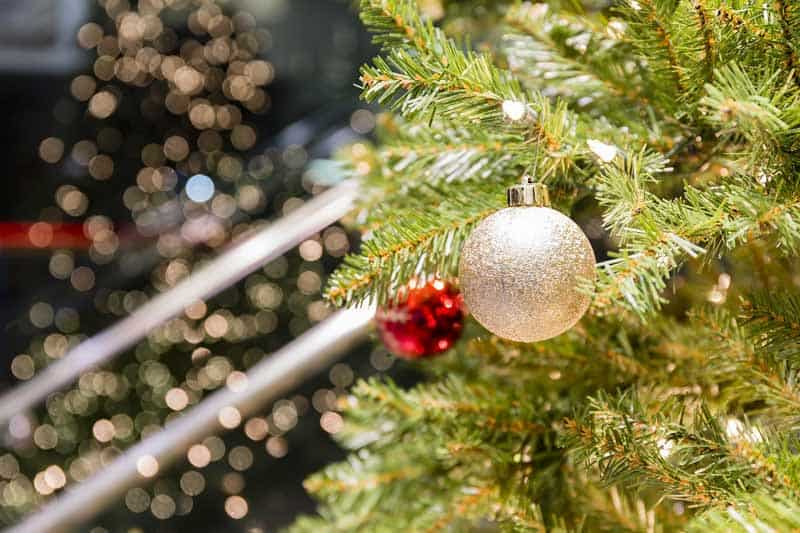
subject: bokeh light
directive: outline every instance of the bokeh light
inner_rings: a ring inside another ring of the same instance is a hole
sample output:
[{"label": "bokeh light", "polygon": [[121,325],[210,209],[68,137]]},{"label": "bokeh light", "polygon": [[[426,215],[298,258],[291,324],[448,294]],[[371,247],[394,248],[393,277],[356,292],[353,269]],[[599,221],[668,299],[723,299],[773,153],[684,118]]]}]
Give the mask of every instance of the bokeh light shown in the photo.
[{"label": "bokeh light", "polygon": [[[64,100],[54,106],[53,117],[70,131],[49,132],[33,149],[61,180],[48,193],[53,200],[27,234],[30,243],[49,254],[47,268],[52,279],[69,294],[69,301],[38,299],[27,304],[22,322],[31,335],[29,345],[14,355],[10,365],[14,378],[26,381],[95,331],[126,316],[192,274],[226,246],[262,227],[267,217],[291,213],[318,189],[301,181],[309,149],[296,143],[279,149],[260,146],[261,121],[254,116],[268,111],[272,103],[267,89],[276,77],[275,65],[260,55],[273,39],[254,17],[226,3],[146,0],[136,3],[103,0],[99,3],[107,18],[81,26],[76,42],[96,56],[87,71],[70,76]],[[337,225],[313,236],[217,297],[189,305],[181,316],[161,325],[112,366],[85,373],[74,386],[52,396],[43,410],[13,418],[9,436],[24,447],[0,458],[0,510],[29,509],[73,482],[83,481],[110,464],[123,450],[156,433],[216,389],[247,390],[249,368],[332,312],[320,296],[328,271],[351,248],[350,235]],[[288,432],[296,431],[304,414],[314,415],[306,425],[320,431],[312,404],[325,414],[332,412],[341,388],[350,380],[346,368],[330,374],[336,391],[282,399],[246,420],[234,405],[218,412],[219,425],[234,432],[231,437],[210,436],[188,448],[183,469],[174,472],[149,454],[135,462],[143,485],[125,492],[125,506],[130,512],[166,520],[191,512],[202,493],[222,490],[228,496],[223,511],[232,518],[248,517],[249,505],[243,495],[248,472],[289,454]],[[83,248],[57,248],[60,223],[77,221],[88,244]],[[350,127],[367,132],[375,122],[372,113],[361,109],[350,117]],[[107,208],[114,201],[129,211],[129,217]],[[138,288],[119,282],[123,279],[147,279]],[[119,185],[119,199],[107,195]]]},{"label": "bokeh light", "polygon": [[215,189],[213,182],[208,176],[200,174],[191,177],[186,184],[186,193],[189,199],[195,202],[202,203],[210,200],[213,196]]}]

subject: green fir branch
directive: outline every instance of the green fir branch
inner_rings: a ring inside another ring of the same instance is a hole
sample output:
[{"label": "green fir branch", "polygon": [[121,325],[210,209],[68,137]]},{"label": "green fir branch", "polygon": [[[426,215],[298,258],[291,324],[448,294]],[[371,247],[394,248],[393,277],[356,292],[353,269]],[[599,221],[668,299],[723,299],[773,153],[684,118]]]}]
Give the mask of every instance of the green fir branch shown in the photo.
[{"label": "green fir branch", "polygon": [[795,150],[800,132],[800,103],[792,77],[780,78],[780,72],[767,68],[755,80],[739,64],[732,62],[717,70],[714,81],[706,86],[706,95],[701,101],[707,121],[718,131],[717,136],[735,141],[737,136],[747,140],[752,149],[749,154],[749,164],[772,174],[769,162],[788,155],[784,152]]},{"label": "green fir branch", "polygon": [[652,488],[670,499],[702,507],[721,505],[733,502],[738,491],[758,488],[767,484],[769,475],[742,453],[737,442],[732,442],[718,420],[704,407],[688,413],[679,405],[667,405],[662,411],[675,413],[670,415],[648,415],[646,407],[629,394],[614,398],[601,394],[590,400],[586,413],[580,417],[580,421],[568,420],[565,442],[587,465],[597,467],[605,483],[639,489]]},{"label": "green fir branch", "polygon": [[[436,119],[465,124],[475,128],[496,129],[524,135],[542,146],[543,152],[570,166],[574,148],[577,144],[573,139],[577,125],[576,120],[563,103],[553,103],[542,95],[524,90],[516,79],[508,72],[495,66],[489,56],[471,51],[445,35],[441,29],[421,19],[413,0],[362,0],[362,18],[368,27],[376,32],[378,41],[397,44],[385,50],[385,57],[377,57],[372,64],[364,67],[361,74],[362,96],[366,101],[376,102],[398,111],[407,118],[431,122]],[[509,103],[523,112],[509,114],[506,107]]]},{"label": "green fir branch", "polygon": [[688,526],[687,531],[694,533],[704,533],[710,531],[724,531],[732,533],[743,533],[785,531],[795,531],[800,529],[800,501],[780,494],[773,495],[763,492],[739,495],[737,504],[726,507],[713,508],[702,514],[692,521]]},{"label": "green fir branch", "polygon": [[[442,194],[430,187],[414,190],[405,195],[404,207],[393,211],[391,221],[375,229],[373,233],[363,244],[360,252],[346,257],[343,265],[331,276],[325,296],[337,305],[353,305],[373,300],[381,304],[397,299],[397,290],[415,278],[424,279],[429,276],[451,277],[456,274],[460,249],[474,225],[503,205],[503,198],[496,184],[474,182],[463,184],[450,194]],[[381,219],[380,211],[374,217]]]},{"label": "green fir branch", "polygon": [[436,123],[434,127],[418,123],[402,123],[396,127],[394,134],[379,148],[378,154],[384,167],[383,176],[386,181],[397,179],[405,188],[420,183],[437,184],[470,180],[481,180],[501,182],[519,177],[523,169],[534,162],[535,153],[521,135],[513,134],[504,135],[488,131]]},{"label": "green fir branch", "polygon": [[743,325],[726,310],[702,308],[691,312],[690,318],[700,326],[706,328],[707,334],[713,344],[707,348],[710,354],[707,360],[707,377],[719,386],[715,401],[720,407],[733,412],[742,412],[765,425],[774,425],[784,428],[800,428],[800,385],[798,371],[774,354],[760,349],[749,324]]},{"label": "green fir branch", "polygon": [[[546,9],[544,4],[530,4],[526,3],[509,10],[506,16],[506,22],[512,30],[504,34],[500,47],[507,59],[510,71],[532,88],[569,99],[578,108],[584,108],[591,103],[593,107],[597,105],[597,100],[603,98],[611,100],[607,104],[608,111],[622,99],[637,105],[647,105],[633,80],[638,78],[637,71],[629,68],[621,60],[632,50],[621,40],[608,35],[604,28],[592,23],[585,17]],[[629,107],[622,112],[629,113]]]},{"label": "green fir branch", "polygon": [[800,62],[798,59],[798,51],[797,36],[800,35],[800,9],[792,2],[785,0],[775,0],[773,5],[776,12],[780,28],[782,38],[781,42],[785,57],[784,64],[787,71],[797,71],[800,66]]},{"label": "green fir branch", "polygon": [[749,337],[758,351],[771,360],[776,361],[787,361],[795,368],[800,368],[800,294],[782,292],[778,294],[762,292],[750,295],[748,299],[742,302],[741,309],[741,319]]},{"label": "green fir branch", "polygon": [[658,156],[652,157],[643,152],[632,156],[621,154],[601,169],[596,187],[598,200],[605,208],[604,223],[620,241],[621,248],[614,258],[599,265],[594,304],[597,311],[620,304],[643,317],[659,308],[665,300],[663,295],[669,275],[688,260],[702,256],[713,258],[756,238],[769,238],[785,253],[795,253],[800,243],[800,204],[793,194],[767,194],[752,180],[748,183],[745,178],[732,178],[726,183],[703,190],[686,186],[683,197],[670,200],[663,199],[650,192],[648,185],[656,180],[657,173],[668,169]]},{"label": "green fir branch", "polygon": [[619,16],[628,23],[624,38],[633,45],[640,57],[645,59],[640,69],[641,73],[654,102],[667,113],[674,113],[680,110],[679,104],[688,88],[688,82],[685,76],[685,67],[680,63],[672,27],[671,20],[676,4],[673,0],[626,0],[617,8]]},{"label": "green fir branch", "polygon": [[[407,391],[388,381],[360,382],[342,403],[346,424],[336,438],[355,455],[309,480],[308,487],[323,503],[319,517],[301,522],[308,530],[459,530],[487,524],[500,530],[664,531],[705,528],[763,530],[796,523],[800,468],[795,435],[800,428],[800,374],[797,344],[800,303],[791,291],[800,243],[800,195],[797,184],[800,113],[796,75],[800,11],[790,2],[727,2],[719,0],[625,0],[610,8],[564,0],[544,4],[485,2],[490,15],[478,21],[483,4],[419,3],[413,0],[361,0],[362,17],[382,48],[382,56],[362,69],[363,97],[398,112],[380,128],[377,146],[349,155],[367,188],[359,220],[365,237],[361,251],[348,257],[329,285],[326,296],[337,305],[396,302],[410,282],[434,276],[456,278],[460,248],[476,222],[503,206],[503,188],[527,169],[554,186],[559,208],[601,219],[618,249],[598,269],[592,312],[567,334],[526,346],[497,339],[468,318],[462,342],[436,361],[420,362],[430,380]],[[749,249],[758,247],[761,275],[772,292],[750,294]],[[696,306],[721,271],[732,279],[712,305]],[[463,36],[471,31],[481,41],[474,49]],[[666,307],[671,281],[679,289]]]}]

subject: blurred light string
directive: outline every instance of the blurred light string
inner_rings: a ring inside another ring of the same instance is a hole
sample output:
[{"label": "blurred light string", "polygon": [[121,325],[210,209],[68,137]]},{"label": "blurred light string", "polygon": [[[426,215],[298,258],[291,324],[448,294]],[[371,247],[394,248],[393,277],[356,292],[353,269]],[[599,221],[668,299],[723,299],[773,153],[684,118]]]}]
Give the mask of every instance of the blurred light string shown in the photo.
[{"label": "blurred light string", "polygon": [[353,207],[358,190],[358,181],[350,179],[322,193],[223,253],[171,289],[159,295],[107,329],[82,342],[59,360],[48,366],[29,381],[18,385],[0,396],[0,427],[4,427],[16,416],[44,401],[48,395],[72,383],[84,372],[110,361],[116,355],[133,346],[155,328],[184,311],[187,306],[217,294],[265,264],[275,259],[302,242],[306,238],[332,224],[348,213]]},{"label": "blurred light string", "polygon": [[126,451],[110,464],[85,481],[75,484],[62,495],[39,509],[8,531],[21,533],[34,532],[40,533],[72,530],[90,520],[129,489],[156,475],[169,464],[183,457],[190,446],[209,434],[232,428],[230,417],[238,421],[259,410],[265,404],[298,386],[310,375],[321,370],[365,338],[375,309],[365,307],[339,311],[256,365],[246,375],[246,380],[217,391],[160,430]]},{"label": "blurred light string", "polygon": [[45,222],[7,222],[0,222],[0,249],[63,249],[68,248],[87,249],[92,245],[92,241],[84,233],[84,225],[80,223],[68,223],[52,224]]}]

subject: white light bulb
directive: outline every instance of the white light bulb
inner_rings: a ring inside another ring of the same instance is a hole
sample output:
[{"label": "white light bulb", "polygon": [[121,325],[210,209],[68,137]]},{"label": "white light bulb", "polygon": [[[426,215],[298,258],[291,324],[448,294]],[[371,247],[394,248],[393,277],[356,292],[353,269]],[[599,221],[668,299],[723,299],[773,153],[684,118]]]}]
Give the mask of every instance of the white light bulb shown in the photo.
[{"label": "white light bulb", "polygon": [[505,116],[512,121],[516,121],[522,119],[526,114],[527,109],[526,105],[522,102],[510,100],[505,100],[502,105],[502,109]]},{"label": "white light bulb", "polygon": [[610,162],[616,157],[618,150],[615,146],[592,139],[587,141],[588,148],[599,158],[604,162]]}]

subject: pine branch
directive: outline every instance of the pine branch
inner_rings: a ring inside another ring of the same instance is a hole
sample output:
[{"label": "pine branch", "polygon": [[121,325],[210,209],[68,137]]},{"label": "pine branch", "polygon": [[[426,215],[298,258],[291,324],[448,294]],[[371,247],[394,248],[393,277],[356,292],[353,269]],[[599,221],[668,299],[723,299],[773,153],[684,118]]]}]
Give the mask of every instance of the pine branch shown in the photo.
[{"label": "pine branch", "polygon": [[626,0],[618,9],[619,14],[628,24],[628,29],[625,34],[626,39],[634,46],[640,56],[646,59],[646,70],[641,71],[647,83],[648,90],[657,104],[668,113],[678,111],[677,103],[681,101],[687,87],[687,81],[684,74],[684,66],[679,63],[679,58],[673,39],[672,27],[669,21],[676,4],[670,0]]},{"label": "pine branch", "polygon": [[655,180],[655,175],[668,169],[663,158],[642,152],[630,157],[619,155],[609,164],[602,167],[597,190],[598,201],[606,208],[604,223],[621,241],[623,248],[616,257],[599,265],[594,304],[598,311],[615,304],[621,304],[642,317],[659,307],[664,300],[662,295],[668,275],[689,257],[697,257],[705,250],[695,242],[710,235],[722,213],[717,213],[718,207],[696,197],[692,205],[678,200],[670,201],[662,200],[646,189],[646,184]]},{"label": "pine branch", "polygon": [[[541,145],[547,153],[562,161],[568,161],[576,144],[573,139],[576,120],[562,103],[553,104],[539,94],[525,91],[510,73],[496,67],[488,56],[466,50],[431,23],[422,21],[413,0],[362,0],[362,18],[369,28],[376,32],[378,41],[397,45],[385,50],[385,58],[379,57],[362,69],[361,80],[364,100],[380,103],[398,111],[409,119],[419,119],[431,122],[436,118],[467,124],[477,128],[502,130],[512,134],[521,134]],[[521,114],[510,119],[504,107],[508,103],[521,110]]]},{"label": "pine branch", "polygon": [[702,37],[702,42],[703,52],[701,58],[701,67],[699,70],[704,73],[703,79],[707,82],[712,79],[717,59],[715,40],[712,24],[710,19],[708,7],[705,0],[691,0],[692,8],[697,21]]},{"label": "pine branch", "polygon": [[[501,48],[508,60],[510,70],[530,87],[567,98],[578,108],[584,107],[589,103],[596,107],[598,98],[614,99],[604,109],[619,108],[620,97],[637,106],[648,106],[647,102],[633,81],[638,79],[637,72],[626,67],[621,60],[631,51],[623,41],[608,36],[603,27],[597,27],[586,17],[545,9],[543,4],[523,4],[509,10],[506,16],[506,22],[513,30],[504,35]],[[631,108],[621,108],[622,113],[629,114]]]},{"label": "pine branch", "polygon": [[535,154],[522,136],[497,134],[491,131],[452,126],[437,122],[434,127],[416,123],[401,123],[395,127],[394,133],[380,148],[378,154],[384,167],[383,176],[386,181],[396,180],[398,184],[407,187],[422,183],[438,184],[444,182],[453,182],[477,179],[502,182],[509,179],[517,178],[525,167],[533,163]]},{"label": "pine branch", "polygon": [[[363,245],[359,254],[348,256],[341,267],[331,276],[325,296],[337,305],[353,305],[374,299],[381,305],[397,297],[397,290],[414,278],[433,276],[447,277],[456,274],[460,249],[475,223],[504,205],[497,184],[465,183],[448,193],[440,192],[432,187],[414,190],[405,195],[405,207],[392,213],[391,221],[381,226]],[[381,218],[380,210],[374,217]]]},{"label": "pine branch", "polygon": [[774,8],[777,13],[783,39],[782,43],[785,55],[785,67],[787,71],[796,71],[799,65],[795,34],[797,36],[800,29],[800,11],[796,6],[785,0],[775,0],[774,4]]},{"label": "pine branch", "polygon": [[715,34],[715,21],[710,15],[706,0],[682,0],[674,3],[674,7],[668,16],[668,31],[671,35],[671,41],[674,45],[675,63],[674,68],[681,87],[679,97],[687,120],[693,123],[698,120],[696,109],[699,98],[704,94],[704,85],[711,81],[719,56],[718,38]]},{"label": "pine branch", "polygon": [[778,18],[774,12],[775,3],[759,5],[755,4],[734,7],[724,3],[719,3],[714,11],[713,22],[719,55],[719,64],[725,64],[729,62],[758,66],[771,65],[783,71],[778,79],[786,79],[794,74],[791,69],[786,69],[785,61],[787,45],[784,41],[782,29],[773,22]]},{"label": "pine branch", "polygon": [[800,197],[785,193],[768,196],[745,179],[730,178],[728,183],[702,190],[687,186],[683,197],[672,200],[662,199],[649,191],[646,184],[654,182],[656,173],[667,169],[663,160],[641,153],[633,156],[619,155],[607,165],[602,166],[597,185],[598,200],[607,210],[604,217],[605,225],[621,240],[622,248],[615,258],[599,265],[594,305],[598,313],[611,306],[620,304],[643,317],[659,307],[664,301],[663,293],[669,275],[687,260],[704,255],[711,258],[753,239],[762,237],[773,239],[779,248],[791,253],[800,245],[800,226],[797,218],[800,213]]},{"label": "pine branch", "polygon": [[[439,358],[424,368],[432,375],[441,378],[456,374],[492,386],[504,386],[507,380],[524,381],[528,390],[544,397],[555,397],[568,391],[576,394],[581,390],[592,391],[599,387],[613,390],[620,386],[634,382],[640,377],[661,371],[673,358],[654,357],[646,350],[633,351],[629,343],[631,335],[638,333],[638,325],[625,321],[596,319],[584,323],[565,334],[549,341],[533,344],[514,343],[487,334],[482,328],[469,326],[464,334],[464,340],[447,356]],[[637,338],[638,343],[646,342]]]},{"label": "pine branch", "polygon": [[727,410],[743,410],[750,416],[767,424],[786,428],[797,427],[800,422],[800,389],[797,370],[787,366],[785,362],[771,354],[758,349],[753,343],[753,337],[749,325],[742,326],[728,313],[721,310],[703,309],[694,311],[689,315],[697,324],[707,328],[709,338],[714,342],[715,350],[709,349],[712,356],[708,358],[708,378],[721,385],[716,401]]},{"label": "pine branch", "polygon": [[[332,466],[309,480],[305,485],[327,504],[322,510],[322,520],[307,521],[307,528],[324,524],[346,524],[350,527],[378,523],[394,508],[391,523],[405,529],[432,531],[465,526],[483,517],[502,523],[544,529],[542,514],[530,500],[554,482],[547,464],[553,462],[552,441],[543,436],[550,430],[543,422],[551,416],[536,403],[521,402],[511,411],[505,407],[520,391],[488,389],[456,379],[437,384],[421,385],[406,392],[390,382],[360,382],[353,390],[354,397],[345,404],[346,429],[337,436],[346,446],[362,450],[347,462]],[[400,509],[403,497],[414,503]],[[430,445],[435,442],[442,443],[434,449]]]},{"label": "pine branch", "polygon": [[704,533],[710,531],[725,531],[733,533],[746,533],[776,531],[792,531],[800,528],[800,505],[797,500],[781,494],[770,495],[761,491],[751,495],[745,494],[740,495],[738,504],[722,508],[713,508],[704,513],[689,524],[688,531],[695,533]]},{"label": "pine branch", "polygon": [[[748,17],[752,11],[744,10],[735,10],[725,4],[720,4],[716,10],[716,17],[720,23],[717,27],[722,30],[728,30],[726,37],[733,33],[743,34],[747,35],[751,43],[771,41],[771,37],[765,29],[759,26],[757,20],[754,20],[752,16]],[[724,56],[728,58],[731,54],[726,53]],[[755,13],[760,13],[757,9]]]},{"label": "pine branch", "polygon": [[644,498],[624,491],[615,486],[607,487],[601,487],[588,481],[578,486],[579,493],[572,495],[575,499],[581,502],[586,514],[584,525],[586,531],[634,532],[677,529],[676,527],[670,528],[671,523],[678,522],[675,526],[684,521],[672,513],[662,511],[663,506],[649,502]]},{"label": "pine branch", "polygon": [[[627,307],[642,315],[661,305],[668,275],[690,258],[703,254],[706,248],[719,249],[721,241],[729,248],[742,241],[742,229],[774,230],[781,234],[783,245],[793,247],[797,236],[790,216],[782,216],[783,208],[760,213],[761,220],[743,217],[737,220],[725,220],[717,210],[724,195],[688,191],[694,196],[683,201],[663,201],[651,194],[647,209],[608,201],[603,205],[612,206],[605,217],[612,231],[627,227],[624,238],[633,244],[624,248],[619,257],[603,265],[598,285],[597,308],[609,307],[620,295]],[[387,2],[369,16],[383,36],[395,31],[415,53],[402,48],[400,62],[410,69],[417,68],[432,48],[432,42],[442,44],[438,48],[447,58],[451,52],[458,57],[453,61],[442,61],[438,55],[433,59],[439,69],[433,85],[445,82],[442,91],[453,94],[450,82],[463,84],[463,71],[475,60],[476,72],[486,74],[475,79],[477,85],[499,88],[505,82],[496,80],[496,72],[485,58],[462,53],[436,28],[405,11],[407,4]],[[737,127],[753,141],[766,135],[776,136],[796,129],[782,117],[788,118],[794,108],[793,97],[785,90],[773,92],[773,100],[779,100],[787,111],[780,113],[777,106],[760,96],[773,86],[772,77],[759,86],[752,84],[735,66],[719,71],[717,83],[707,87],[709,94],[702,102],[710,109],[716,109],[711,118],[719,124],[725,117],[725,102],[737,102],[741,107],[741,117],[737,117]],[[432,155],[427,156],[422,149],[405,146],[386,156],[405,154],[409,159],[400,161],[400,169],[407,163],[416,163],[412,172],[422,172],[430,176],[441,174],[445,180],[454,178],[454,169],[481,168],[492,161],[492,156],[486,157],[475,151],[475,146],[450,154],[430,148]],[[671,10],[662,2],[650,2],[624,13],[650,28],[649,39],[654,35],[666,38],[666,27],[661,21]],[[457,86],[451,102],[454,113],[470,121],[471,111],[500,121],[498,106],[502,99],[494,89],[479,94],[491,96],[494,118],[482,114],[487,108],[462,98]],[[389,98],[400,90],[400,100],[419,102],[425,107],[433,101],[428,96],[417,99],[412,86],[419,81],[424,85],[432,81],[420,73],[405,77],[407,82],[378,92]],[[346,301],[349,294],[364,287],[378,275],[375,268],[331,294],[334,301]],[[704,41],[710,28],[703,6],[696,2],[684,15],[703,25]],[[376,289],[380,297],[398,286],[397,282],[388,282],[384,280]],[[671,72],[677,70],[678,53],[673,58],[667,53]],[[638,203],[645,201],[640,185],[627,192],[639,194]],[[397,263],[419,258],[415,253],[398,258]],[[350,265],[363,272],[370,265],[363,263]],[[394,243],[401,250],[412,249],[395,239]],[[608,196],[624,196],[622,190],[613,190]],[[401,279],[410,279],[410,265]],[[632,214],[628,218],[618,215],[625,210]],[[749,201],[759,199],[755,195],[742,206],[750,208]],[[776,215],[782,217],[781,223],[772,223]],[[638,222],[629,228],[634,213]],[[498,161],[503,161],[503,155],[495,152]],[[665,225],[665,215],[673,220]],[[725,228],[719,227],[727,221],[731,224]],[[637,31],[647,33],[642,25]],[[375,257],[369,260],[376,268]],[[606,183],[623,183],[606,179]],[[682,48],[681,54],[692,55]],[[669,42],[661,44],[669,50]],[[604,194],[601,183],[600,200]],[[792,211],[792,206],[788,205],[784,209]],[[424,44],[414,42],[418,37]],[[559,148],[557,141],[551,148]],[[687,217],[694,223],[687,225]],[[707,77],[708,63],[704,67]]]},{"label": "pine branch", "polygon": [[[493,455],[515,452],[516,443],[547,431],[548,416],[537,409],[535,402],[518,404],[514,410],[498,409],[502,397],[498,397],[498,391],[454,378],[437,383],[419,386],[408,391],[399,388],[391,382],[383,383],[373,380],[361,382],[353,390],[358,404],[348,405],[347,415],[358,425],[365,421],[375,420],[369,413],[376,412],[396,421],[396,425],[391,429],[392,439],[406,431],[418,431],[425,421],[438,423],[438,427],[425,427],[426,431],[456,435],[465,435],[466,441],[479,442],[473,437],[466,438],[467,433],[484,432],[486,437],[491,435],[496,447],[500,441],[504,441],[503,445],[484,451]],[[345,432],[342,436],[345,443],[359,442],[358,436]],[[503,395],[510,399],[515,392],[504,390]],[[375,440],[383,438],[376,435]]]},{"label": "pine branch", "polygon": [[404,0],[362,0],[362,20],[376,35],[378,42],[395,44],[387,49],[387,59],[377,58],[372,66],[363,68],[361,79],[366,101],[389,102],[409,116],[420,116],[436,106],[436,111],[447,116],[457,116],[462,112],[469,112],[464,118],[469,122],[481,117],[498,122],[503,122],[501,104],[505,99],[526,103],[525,93],[519,85],[501,71],[492,65],[488,57],[465,51],[439,29],[421,20],[415,2]]},{"label": "pine branch", "polygon": [[600,165],[600,177],[595,185],[598,202],[604,211],[603,220],[606,227],[616,237],[625,240],[627,228],[631,227],[637,218],[653,202],[659,198],[648,190],[648,186],[656,182],[658,177],[672,170],[667,160],[659,154],[642,150],[630,155],[622,154],[615,157],[610,164]]},{"label": "pine branch", "polygon": [[800,124],[800,110],[798,97],[792,81],[793,76],[781,79],[778,72],[767,68],[761,78],[754,80],[734,61],[717,70],[713,84],[706,85],[706,95],[701,101],[708,120],[721,136],[734,140],[738,135],[750,142],[749,164],[772,174],[769,162],[788,155],[784,152],[795,150]]},{"label": "pine branch", "polygon": [[305,517],[298,521],[291,530],[296,532],[327,531],[346,532],[393,523],[406,529],[424,530],[430,527],[440,518],[442,501],[446,502],[458,498],[461,493],[458,484],[453,482],[424,443],[404,440],[387,447],[378,454],[363,453],[359,456],[351,456],[347,462],[331,465],[305,482],[305,488],[324,503],[318,511],[320,516],[315,518]]},{"label": "pine branch", "polygon": [[691,427],[687,427],[688,414],[681,409],[672,421],[662,415],[648,416],[644,407],[629,395],[616,399],[601,395],[590,401],[588,409],[581,422],[567,421],[568,436],[565,440],[588,465],[597,466],[604,482],[637,488],[651,487],[671,499],[703,507],[734,502],[736,493],[741,490],[752,490],[767,482],[768,475],[741,455],[736,444],[730,442],[723,429],[707,409],[703,408],[693,412]]},{"label": "pine branch", "polygon": [[794,293],[771,293],[756,293],[743,302],[741,308],[743,324],[756,349],[773,361],[787,361],[795,368],[800,367],[800,296]]}]

